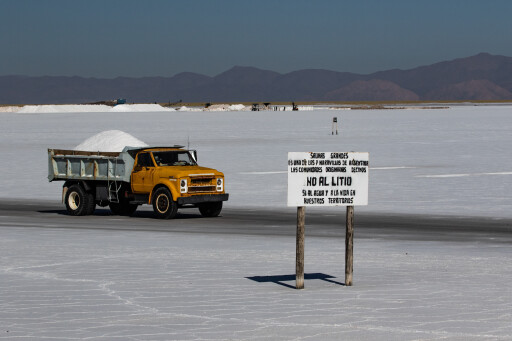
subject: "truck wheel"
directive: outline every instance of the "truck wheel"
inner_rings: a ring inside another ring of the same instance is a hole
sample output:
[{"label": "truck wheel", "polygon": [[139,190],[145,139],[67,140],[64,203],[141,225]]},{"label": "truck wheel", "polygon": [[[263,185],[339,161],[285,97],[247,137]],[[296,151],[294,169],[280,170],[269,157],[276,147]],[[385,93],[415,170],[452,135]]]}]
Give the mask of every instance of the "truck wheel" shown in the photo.
[{"label": "truck wheel", "polygon": [[202,216],[207,217],[216,217],[221,213],[223,205],[223,204],[222,200],[218,202],[213,202],[203,203],[198,205],[199,210]]},{"label": "truck wheel", "polygon": [[176,202],[174,201],[170,192],[166,187],[162,187],[157,189],[153,195],[153,207],[156,217],[160,219],[170,219],[174,218],[177,212],[178,207]]},{"label": "truck wheel", "polygon": [[87,195],[89,204],[86,211],[86,215],[91,215],[94,213],[96,206],[95,200],[94,197],[95,196],[91,193],[87,193],[86,191],[86,197]]},{"label": "truck wheel", "polygon": [[68,213],[75,216],[81,216],[85,215],[90,214],[91,208],[91,204],[90,202],[92,195],[87,193],[81,186],[75,184],[75,185],[70,186],[66,193],[65,199],[65,203]]},{"label": "truck wheel", "polygon": [[139,205],[135,204],[129,204],[131,203],[120,201],[122,202],[116,203],[109,203],[109,207],[113,214],[118,215],[126,216],[130,216],[135,212]]}]

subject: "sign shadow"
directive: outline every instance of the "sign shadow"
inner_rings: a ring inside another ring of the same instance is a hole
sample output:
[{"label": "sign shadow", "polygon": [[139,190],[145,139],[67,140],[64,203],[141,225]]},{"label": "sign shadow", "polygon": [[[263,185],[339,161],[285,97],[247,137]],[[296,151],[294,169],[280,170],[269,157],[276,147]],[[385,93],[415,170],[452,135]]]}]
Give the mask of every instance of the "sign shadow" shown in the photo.
[{"label": "sign shadow", "polygon": [[[296,289],[295,285],[292,285],[284,282],[291,282],[296,280],[296,274],[286,275],[262,276],[258,276],[246,277],[248,279],[260,283],[266,283],[270,282],[292,289]],[[329,275],[321,273],[310,273],[304,275],[304,280],[321,280],[338,285],[345,286],[345,283],[339,282],[332,279],[336,278],[336,277]]]}]

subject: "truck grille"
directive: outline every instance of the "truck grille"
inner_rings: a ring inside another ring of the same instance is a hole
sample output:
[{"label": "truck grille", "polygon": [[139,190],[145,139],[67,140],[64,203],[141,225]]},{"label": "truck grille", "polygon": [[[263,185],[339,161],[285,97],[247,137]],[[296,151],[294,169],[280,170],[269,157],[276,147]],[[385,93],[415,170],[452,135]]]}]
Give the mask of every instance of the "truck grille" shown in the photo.
[{"label": "truck grille", "polygon": [[212,176],[199,176],[195,177],[191,177],[190,179],[190,183],[188,189],[188,193],[207,193],[216,192],[216,178]]},{"label": "truck grille", "polygon": [[192,193],[207,192],[214,192],[216,191],[216,187],[214,186],[198,186],[194,187],[189,187],[188,189],[188,193]]},{"label": "truck grille", "polygon": [[209,177],[198,177],[196,178],[191,178],[191,186],[199,186],[210,185],[214,185],[214,182],[215,178]]}]

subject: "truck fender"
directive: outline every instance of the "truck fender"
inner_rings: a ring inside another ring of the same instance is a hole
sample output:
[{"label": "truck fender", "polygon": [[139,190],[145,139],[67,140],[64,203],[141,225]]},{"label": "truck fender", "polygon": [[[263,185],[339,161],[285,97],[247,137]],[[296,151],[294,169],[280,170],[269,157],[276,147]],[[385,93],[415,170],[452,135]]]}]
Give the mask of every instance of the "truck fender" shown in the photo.
[{"label": "truck fender", "polygon": [[170,181],[170,180],[166,179],[161,180],[158,184],[154,186],[149,196],[149,200],[148,204],[152,204],[153,196],[153,194],[158,188],[163,187],[167,187],[171,193],[173,197],[174,200],[176,201],[179,196],[179,194],[176,189],[175,185]]},{"label": "truck fender", "polygon": [[62,191],[62,201],[63,205],[65,203],[65,199],[68,188],[67,186],[63,186]]},{"label": "truck fender", "polygon": [[74,184],[78,183],[78,181],[65,181],[62,188],[62,203],[65,203],[65,199],[68,188]]},{"label": "truck fender", "polygon": [[67,181],[63,184],[62,197],[62,203],[64,203],[66,194],[69,187],[75,184],[79,184],[85,191],[89,192],[94,191],[95,187],[90,185],[87,181],[83,181],[79,180],[80,181]]}]

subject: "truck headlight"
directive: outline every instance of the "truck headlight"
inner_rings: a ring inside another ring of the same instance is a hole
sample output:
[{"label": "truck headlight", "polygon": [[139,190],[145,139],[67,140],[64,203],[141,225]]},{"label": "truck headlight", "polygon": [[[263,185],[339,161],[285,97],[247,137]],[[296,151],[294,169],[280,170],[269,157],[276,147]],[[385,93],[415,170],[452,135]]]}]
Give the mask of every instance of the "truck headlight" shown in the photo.
[{"label": "truck headlight", "polygon": [[188,184],[186,179],[181,179],[180,182],[180,193],[187,193],[188,191]]},{"label": "truck headlight", "polygon": [[222,178],[218,178],[216,184],[216,190],[220,192],[223,191],[224,187],[223,184],[223,180]]}]

